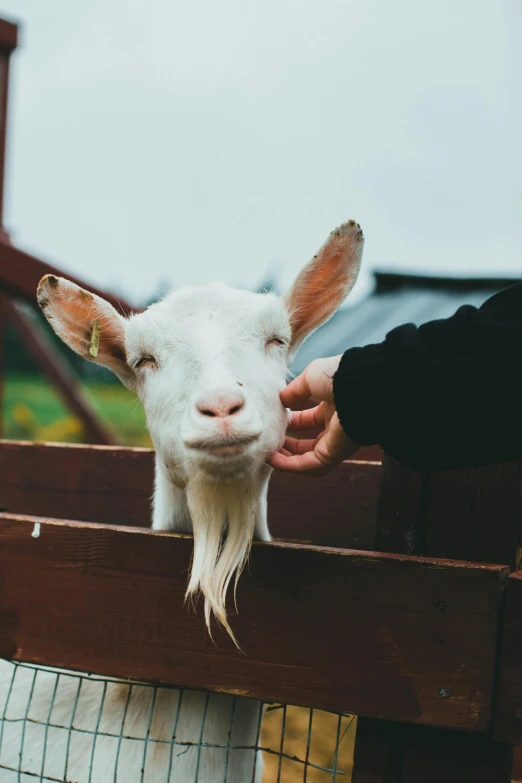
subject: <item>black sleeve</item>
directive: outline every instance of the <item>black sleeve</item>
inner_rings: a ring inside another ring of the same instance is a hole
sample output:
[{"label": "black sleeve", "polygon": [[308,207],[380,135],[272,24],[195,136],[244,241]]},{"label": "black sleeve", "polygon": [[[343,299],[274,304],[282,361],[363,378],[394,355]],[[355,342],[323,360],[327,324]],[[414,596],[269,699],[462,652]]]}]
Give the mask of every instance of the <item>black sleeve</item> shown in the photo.
[{"label": "black sleeve", "polygon": [[469,306],[461,307],[452,318],[427,323],[417,328],[412,324],[403,325],[390,332],[383,343],[347,350],[333,379],[335,403],[342,426],[350,438],[363,445],[379,444],[387,452],[411,467],[418,469],[447,469],[499,462],[522,457],[522,285],[516,285],[493,296],[479,309]]}]

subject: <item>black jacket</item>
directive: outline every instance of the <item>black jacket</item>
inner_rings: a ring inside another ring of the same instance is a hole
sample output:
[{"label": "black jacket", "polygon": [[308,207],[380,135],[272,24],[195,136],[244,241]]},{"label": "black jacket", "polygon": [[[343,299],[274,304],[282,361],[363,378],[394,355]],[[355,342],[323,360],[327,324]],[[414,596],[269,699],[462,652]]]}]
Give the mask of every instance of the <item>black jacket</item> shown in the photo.
[{"label": "black jacket", "polygon": [[379,444],[385,451],[411,467],[418,469],[445,469],[500,462],[522,457],[522,285],[515,285],[491,297],[480,309],[470,306],[461,307],[451,318],[427,323],[417,328],[412,324],[403,325],[390,332],[383,343],[347,350],[333,379],[335,402],[342,426],[349,437],[363,445]]}]

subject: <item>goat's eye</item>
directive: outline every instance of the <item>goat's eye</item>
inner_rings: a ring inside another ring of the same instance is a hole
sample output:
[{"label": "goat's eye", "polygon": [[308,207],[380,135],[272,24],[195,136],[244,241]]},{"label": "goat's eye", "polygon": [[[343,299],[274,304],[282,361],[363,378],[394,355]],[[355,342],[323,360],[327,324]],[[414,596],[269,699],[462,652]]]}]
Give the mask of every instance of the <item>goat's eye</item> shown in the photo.
[{"label": "goat's eye", "polygon": [[288,344],[283,339],[277,336],[272,336],[267,342],[267,347],[272,345],[276,345],[285,346]]},{"label": "goat's eye", "polygon": [[157,360],[153,356],[147,355],[142,357],[134,363],[134,369],[157,369],[158,365]]}]

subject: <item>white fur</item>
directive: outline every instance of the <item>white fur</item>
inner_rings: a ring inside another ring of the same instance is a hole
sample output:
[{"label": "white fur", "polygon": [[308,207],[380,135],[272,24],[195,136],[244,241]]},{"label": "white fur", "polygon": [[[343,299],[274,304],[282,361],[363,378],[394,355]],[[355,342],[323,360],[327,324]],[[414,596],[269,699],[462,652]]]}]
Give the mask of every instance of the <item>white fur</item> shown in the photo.
[{"label": "white fur", "polygon": [[[158,365],[135,370],[135,388],[143,402],[156,452],[156,484],[152,527],[194,533],[194,555],[187,595],[195,595],[201,590],[205,599],[205,614],[209,628],[211,611],[232,635],[226,616],[225,598],[230,579],[238,577],[247,559],[253,537],[269,540],[263,501],[269,474],[265,459],[282,443],[288,415],[277,398],[285,385],[288,348],[291,339],[289,316],[280,299],[271,294],[260,295],[212,284],[204,288],[183,288],[129,320],[126,329],[126,346],[130,365],[143,356],[154,356]],[[212,405],[216,400],[236,401],[244,405],[238,413],[227,418],[203,416],[198,408]],[[237,455],[212,454],[212,446],[239,443]],[[284,340],[285,346],[271,341],[273,337]],[[172,503],[174,493],[180,502]]]},{"label": "white fur", "polygon": [[[129,319],[122,318],[106,302],[59,278],[45,277],[39,286],[38,299],[55,332],[79,354],[89,359],[90,336],[94,320],[102,326],[98,361],[110,367],[142,400],[156,453],[153,529],[194,533],[194,555],[187,593],[191,597],[201,591],[205,600],[205,619],[210,630],[212,613],[234,638],[226,613],[226,594],[231,582],[235,585],[249,555],[252,538],[269,540],[266,499],[270,471],[265,459],[282,444],[288,416],[278,397],[286,380],[287,365],[297,344],[334,312],[355,281],[362,251],[362,232],[352,220],[335,231],[311,263],[303,271],[286,298],[241,291],[216,283],[201,288],[185,287]],[[225,746],[231,729],[231,744],[253,747],[258,741],[260,702],[237,698],[232,716],[233,696],[184,691],[175,740],[198,743],[204,717],[205,723],[203,742]],[[116,779],[109,745],[100,738],[94,759],[96,783],[135,783],[225,783],[224,750],[202,748],[198,777],[195,772],[197,750],[192,747],[176,756],[170,780],[166,781],[168,764],[164,751],[153,751],[141,779],[142,755],[134,757],[129,750],[120,760]],[[227,783],[260,783],[262,770],[254,750],[230,750]],[[157,689],[153,729],[169,740],[180,699],[179,690]],[[70,780],[87,783],[91,743],[88,735],[80,735],[71,751]],[[122,694],[128,694],[128,685],[110,684],[111,697],[105,702],[102,719],[112,731],[121,724]],[[144,724],[149,718],[151,688],[144,688],[129,702],[126,725]],[[46,767],[58,769],[67,731],[51,730],[47,737]],[[95,730],[101,701],[87,694],[76,713],[75,726],[85,723]],[[26,741],[23,755],[24,767],[39,774],[43,756],[41,740]],[[34,688],[30,710],[48,717],[53,689],[44,684]],[[31,687],[19,682],[12,689],[8,709],[23,716]],[[58,715],[70,708],[74,696],[70,688],[58,697]],[[16,761],[22,740],[13,740],[7,753]],[[0,687],[7,688],[9,663],[0,669]],[[37,679],[56,676],[39,669]],[[0,771],[0,783],[9,783],[8,774]]]}]

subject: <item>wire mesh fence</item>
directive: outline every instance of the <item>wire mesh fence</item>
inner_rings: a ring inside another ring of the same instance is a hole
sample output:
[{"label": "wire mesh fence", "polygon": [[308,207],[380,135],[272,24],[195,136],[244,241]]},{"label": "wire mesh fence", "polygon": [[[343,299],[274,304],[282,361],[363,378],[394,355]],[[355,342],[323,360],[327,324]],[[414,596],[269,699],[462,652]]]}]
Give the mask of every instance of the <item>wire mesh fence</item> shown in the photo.
[{"label": "wire mesh fence", "polygon": [[322,783],[351,780],[354,716],[261,702],[237,696],[156,686],[149,683],[131,682],[0,660],[0,783],[214,783]]}]

